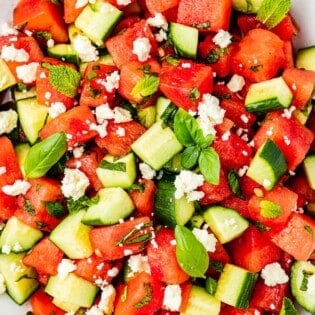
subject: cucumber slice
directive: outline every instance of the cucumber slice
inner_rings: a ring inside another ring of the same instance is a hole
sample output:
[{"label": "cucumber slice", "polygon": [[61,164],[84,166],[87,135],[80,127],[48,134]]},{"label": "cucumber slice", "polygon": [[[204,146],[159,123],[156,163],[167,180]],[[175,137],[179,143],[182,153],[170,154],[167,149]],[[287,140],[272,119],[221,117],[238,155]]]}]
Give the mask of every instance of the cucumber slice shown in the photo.
[{"label": "cucumber slice", "polygon": [[275,186],[278,181],[285,173],[287,169],[287,164],[284,155],[277,145],[271,140],[267,138],[267,140],[257,151],[254,157],[250,163],[249,167],[247,171],[247,176],[263,186],[267,190],[271,190]]},{"label": "cucumber slice", "polygon": [[119,187],[114,187],[112,188],[105,188],[101,189],[98,193],[99,198],[99,202],[90,206],[85,214],[82,219],[82,223],[90,225],[109,225],[118,223],[120,220],[125,218],[131,214],[134,210],[134,206],[132,201],[126,191]]},{"label": "cucumber slice", "polygon": [[190,58],[195,59],[197,54],[198,40],[198,32],[197,28],[174,22],[171,22],[169,28],[169,33],[171,40],[174,45],[176,52],[181,56]]},{"label": "cucumber slice", "polygon": [[51,57],[53,57],[61,60],[67,62],[77,65],[79,64],[79,59],[78,55],[71,44],[57,44],[47,49],[47,54]]},{"label": "cucumber slice", "polygon": [[291,104],[292,99],[293,95],[290,89],[282,77],[278,77],[272,79],[256,83],[251,84],[245,98],[245,107],[248,112],[254,112],[263,113],[274,110],[288,108]]},{"label": "cucumber slice", "polygon": [[241,12],[250,13],[257,13],[258,10],[263,0],[232,0],[232,5],[234,9]]},{"label": "cucumber slice", "polygon": [[173,131],[168,127],[163,126],[162,122],[157,122],[154,124],[131,145],[132,150],[146,163],[156,170],[161,169],[165,163],[169,161],[171,158],[182,150],[182,146],[177,139]]},{"label": "cucumber slice", "polygon": [[40,230],[34,228],[26,224],[13,215],[8,220],[1,234],[0,239],[0,247],[3,253],[5,251],[5,247],[11,251],[17,253],[26,251],[32,248],[35,243],[42,238],[43,234]]},{"label": "cucumber slice", "polygon": [[293,111],[293,114],[296,119],[302,124],[305,125],[312,111],[313,107],[311,100],[303,109],[297,109]]},{"label": "cucumber slice", "polygon": [[218,315],[220,312],[221,303],[220,302],[215,296],[211,295],[203,288],[199,286],[193,285],[188,299],[187,305],[183,312],[179,313],[182,315],[203,315],[205,314]]},{"label": "cucumber slice", "polygon": [[309,46],[311,47],[302,48],[298,50],[296,58],[296,67],[302,69],[308,70],[315,71],[315,46]]},{"label": "cucumber slice", "polygon": [[25,266],[22,261],[25,254],[24,253],[16,254],[13,253],[9,254],[0,254],[0,273],[4,277],[4,281],[6,286],[7,293],[16,303],[20,305],[24,303],[37,288],[39,284],[36,278],[37,276],[35,269]]},{"label": "cucumber slice", "polygon": [[219,206],[211,206],[204,211],[203,215],[204,219],[220,242],[222,244],[226,243],[240,236],[249,226],[249,222],[236,211],[236,210]]},{"label": "cucumber slice", "polygon": [[19,117],[21,127],[27,138],[30,143],[34,144],[38,138],[39,132],[45,124],[48,114],[48,107],[44,105],[38,103],[35,97],[31,98],[21,99],[17,102],[17,110]]},{"label": "cucumber slice", "polygon": [[77,259],[86,258],[92,255],[93,251],[90,241],[89,237],[90,227],[81,223],[81,219],[85,214],[85,210],[80,211],[76,212],[69,215],[58,224],[54,229],[49,236],[49,239],[65,253],[69,258],[73,259]]},{"label": "cucumber slice", "polygon": [[110,155],[106,155],[101,162],[99,167],[95,170],[98,177],[102,183],[104,187],[116,187],[129,188],[133,184],[136,177],[136,164],[134,155],[132,152],[118,159],[115,157]]},{"label": "cucumber slice", "polygon": [[220,301],[229,305],[239,308],[244,309],[248,308],[251,295],[252,291],[257,279],[258,274],[252,273],[245,269],[232,264],[227,263],[224,267],[222,272],[218,280],[217,287],[215,295]]},{"label": "cucumber slice", "polygon": [[168,98],[161,96],[159,97],[158,98],[156,104],[156,116],[155,120],[157,121],[161,120],[161,116],[165,110],[171,103],[171,102]]},{"label": "cucumber slice", "polygon": [[296,261],[293,265],[291,269],[291,273],[290,282],[291,286],[292,294],[298,303],[305,309],[313,314],[315,313],[315,290],[314,286],[315,270],[315,265],[308,261]]},{"label": "cucumber slice", "polygon": [[96,295],[98,291],[98,287],[90,282],[78,276],[73,273],[69,273],[65,278],[61,278],[57,276],[50,276],[48,280],[47,284],[44,291],[59,301],[63,301],[59,305],[63,302],[68,306],[73,305],[81,307],[91,307],[94,301]]},{"label": "cucumber slice", "polygon": [[309,155],[304,159],[303,164],[303,166],[307,180],[310,186],[314,191],[315,189],[315,154],[311,154],[313,155]]},{"label": "cucumber slice", "polygon": [[94,43],[98,46],[103,46],[106,39],[110,34],[113,29],[121,17],[123,13],[118,9],[114,6],[108,2],[101,0],[97,0],[95,3],[87,5],[80,14],[75,21],[75,26],[83,32]]},{"label": "cucumber slice", "polygon": [[36,88],[34,87],[29,88],[28,86],[28,88],[21,90],[20,90],[17,88],[14,89],[14,99],[17,101],[23,99],[29,98],[33,98],[36,97]]},{"label": "cucumber slice", "polygon": [[80,306],[72,303],[66,302],[54,297],[52,300],[52,303],[58,307],[66,312],[71,314],[71,312],[75,313],[79,310]]},{"label": "cucumber slice", "polygon": [[16,84],[17,82],[15,77],[10,70],[5,61],[1,58],[0,59],[0,92]]},{"label": "cucumber slice", "polygon": [[25,175],[24,165],[25,159],[31,147],[30,146],[28,143],[19,143],[19,144],[15,146],[15,150],[19,165],[23,175],[24,177]]},{"label": "cucumber slice", "polygon": [[175,228],[176,225],[184,225],[190,220],[193,215],[195,211],[194,202],[189,202],[185,196],[177,200],[174,196],[176,189],[174,185],[175,176],[164,176],[163,179],[157,182],[157,190],[155,196],[154,211],[155,217],[157,221],[170,227]]}]

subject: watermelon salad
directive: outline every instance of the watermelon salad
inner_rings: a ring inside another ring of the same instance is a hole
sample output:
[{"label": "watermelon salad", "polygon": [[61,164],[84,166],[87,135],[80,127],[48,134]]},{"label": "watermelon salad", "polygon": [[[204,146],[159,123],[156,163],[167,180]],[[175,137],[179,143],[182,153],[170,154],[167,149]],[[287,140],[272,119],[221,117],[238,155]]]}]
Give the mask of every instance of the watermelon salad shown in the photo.
[{"label": "watermelon salad", "polygon": [[299,314],[299,307],[315,314],[315,195],[315,114],[314,107],[315,67],[315,47],[304,47],[297,51],[293,49],[293,40],[300,32],[290,11],[291,1],[251,0],[20,0],[13,11],[12,23],[2,23],[0,31],[0,227],[0,294],[6,294],[18,305],[29,303],[33,315],[113,314],[118,315],[192,315]]}]

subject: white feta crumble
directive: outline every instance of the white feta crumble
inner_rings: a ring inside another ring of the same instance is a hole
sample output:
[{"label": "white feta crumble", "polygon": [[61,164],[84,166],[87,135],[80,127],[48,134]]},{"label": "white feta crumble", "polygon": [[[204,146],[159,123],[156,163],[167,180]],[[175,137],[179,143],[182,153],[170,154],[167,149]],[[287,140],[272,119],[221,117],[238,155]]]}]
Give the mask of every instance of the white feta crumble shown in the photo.
[{"label": "white feta crumble", "polygon": [[6,291],[5,281],[3,276],[0,272],[0,295],[4,294]]},{"label": "white feta crumble", "polygon": [[116,277],[119,273],[119,269],[116,267],[112,267],[114,268],[109,269],[107,273],[108,276],[111,277]]},{"label": "white feta crumble", "polygon": [[104,122],[106,120],[115,118],[114,117],[114,113],[112,109],[110,107],[108,103],[107,103],[100,105],[96,107],[95,111],[96,121],[100,124]]},{"label": "white feta crumble", "polygon": [[29,58],[29,56],[28,52],[24,49],[23,48],[19,49],[15,48],[15,47],[12,43],[10,46],[4,45],[2,48],[1,54],[1,58],[5,60],[6,61],[25,62],[28,62]]},{"label": "white feta crumble", "polygon": [[73,40],[73,47],[76,52],[81,60],[81,61],[85,62],[89,62],[98,60],[99,57],[97,48],[92,44],[88,37],[84,35],[79,34],[78,33]]},{"label": "white feta crumble", "polygon": [[249,121],[249,119],[247,115],[246,114],[242,114],[240,117],[241,119],[244,123],[248,123]]},{"label": "white feta crumble", "polygon": [[213,42],[221,48],[225,48],[232,43],[231,38],[232,40],[232,36],[229,32],[222,29],[217,32],[217,33],[213,38]]},{"label": "white feta crumble", "polygon": [[179,311],[182,301],[181,289],[180,285],[176,284],[170,284],[172,285],[167,285],[165,288],[163,299],[163,307],[168,310],[171,311],[175,311],[173,312]]},{"label": "white feta crumble", "polygon": [[76,270],[77,268],[76,264],[71,260],[66,258],[63,258],[59,264],[58,263],[57,272],[58,272],[57,276],[61,279],[65,279],[69,273],[70,273]]},{"label": "white feta crumble", "polygon": [[120,126],[119,126],[116,131],[116,134],[121,137],[124,137],[126,133],[126,132],[125,128],[124,128]]},{"label": "white feta crumble", "polygon": [[11,246],[7,244],[4,244],[3,246],[2,244],[1,253],[6,254],[7,254],[7,255],[11,253]]},{"label": "white feta crumble", "polygon": [[134,53],[137,57],[140,62],[143,62],[149,59],[150,55],[151,47],[152,47],[148,38],[146,37],[137,37],[133,42],[133,48],[132,53]]},{"label": "white feta crumble", "polygon": [[110,93],[114,91],[114,89],[118,89],[119,88],[120,76],[119,72],[117,70],[115,71],[114,71],[109,74],[107,74],[105,80],[100,80],[97,82],[101,84],[105,87],[106,91]]},{"label": "white feta crumble", "polygon": [[5,174],[7,171],[6,166],[0,166],[0,176]]},{"label": "white feta crumble", "polygon": [[185,62],[184,61],[181,65],[182,68],[187,69],[191,68],[191,63]]},{"label": "white feta crumble", "polygon": [[73,149],[73,155],[75,158],[79,158],[82,157],[82,156],[84,152],[84,147],[82,146],[80,146]]},{"label": "white feta crumble", "polygon": [[24,195],[30,189],[31,185],[28,181],[24,180],[17,180],[11,185],[4,185],[2,188],[2,190],[5,194],[13,196],[17,196],[21,194]]},{"label": "white feta crumble", "polygon": [[91,123],[89,126],[89,129],[92,130],[96,131],[99,135],[102,138],[106,137],[107,133],[107,129],[108,121],[104,120],[106,121],[104,121],[100,124]]},{"label": "white feta crumble", "polygon": [[55,43],[53,39],[51,38],[49,39],[48,39],[46,43],[48,48],[52,48],[53,47]]},{"label": "white feta crumble", "polygon": [[126,6],[130,4],[131,2],[131,0],[116,0],[118,5],[122,6]]},{"label": "white feta crumble", "polygon": [[62,183],[61,188],[63,193],[66,198],[72,198],[75,200],[77,200],[84,195],[86,190],[89,185],[89,180],[87,176],[81,171],[78,169],[65,168],[64,175],[64,176],[61,182]]},{"label": "white feta crumble", "polygon": [[49,116],[52,118],[55,118],[61,114],[66,112],[66,107],[64,103],[59,101],[51,103],[48,109]]},{"label": "white feta crumble", "polygon": [[37,62],[31,62],[31,63],[19,66],[16,67],[16,69],[17,77],[25,83],[27,84],[30,83],[34,82],[36,79],[36,73],[39,66],[39,63]]},{"label": "white feta crumble", "polygon": [[245,84],[245,81],[244,77],[237,74],[234,74],[231,78],[229,82],[228,81],[227,86],[231,92],[238,92],[242,90]]},{"label": "white feta crumble", "polygon": [[127,110],[123,108],[119,107],[115,107],[113,111],[114,115],[114,122],[117,123],[127,122],[132,120],[132,116],[130,112],[130,111]]},{"label": "white feta crumble", "polygon": [[147,256],[139,254],[135,255],[131,255],[128,260],[128,265],[130,269],[130,271],[128,274],[128,276],[132,277],[136,274],[142,272],[148,273],[149,274],[151,273],[150,268],[150,266],[148,260],[148,256]]},{"label": "white feta crumble", "polygon": [[113,285],[110,284],[105,286],[102,289],[100,300],[98,304],[99,309],[101,309],[102,310],[104,314],[112,314],[114,309],[114,302],[116,294],[116,291]]},{"label": "white feta crumble", "polygon": [[204,197],[204,192],[200,191],[196,191],[196,189],[204,183],[204,178],[201,174],[197,174],[191,171],[187,170],[183,170],[176,176],[174,184],[176,189],[175,194],[175,198],[178,199],[182,198],[185,194],[188,201],[193,201],[198,200]]},{"label": "white feta crumble", "polygon": [[161,29],[156,33],[154,35],[157,42],[162,42],[168,38],[167,33],[165,30]]},{"label": "white feta crumble", "polygon": [[284,143],[288,146],[289,146],[291,142],[289,138],[287,137],[289,136],[283,136]]},{"label": "white feta crumble", "polygon": [[85,312],[85,315],[104,315],[103,311],[96,305],[93,306]]},{"label": "white feta crumble", "polygon": [[214,126],[223,122],[224,114],[225,114],[225,110],[220,107],[219,102],[220,102],[218,98],[208,93],[204,94],[203,93],[202,99],[199,103],[198,106],[198,116],[199,114],[198,121],[200,126],[205,136],[209,134],[215,134],[216,132],[214,128]]},{"label": "white feta crumble", "polygon": [[139,164],[139,168],[142,176],[144,179],[153,179],[156,175],[156,171],[153,169],[147,164],[143,162]]},{"label": "white feta crumble", "polygon": [[153,26],[151,27],[161,28],[166,31],[168,30],[168,23],[164,15],[163,14],[158,12],[159,13],[155,13],[155,15],[151,17],[150,16],[147,20],[148,25]]},{"label": "white feta crumble", "polygon": [[78,9],[83,7],[87,5],[89,2],[88,0],[77,0],[75,4],[75,8]]},{"label": "white feta crumble", "polygon": [[274,263],[267,264],[261,271],[261,276],[267,286],[275,286],[278,284],[283,284],[288,282],[289,278],[285,271],[278,262],[274,262]]},{"label": "white feta crumble", "polygon": [[315,274],[312,275],[307,278],[307,288],[306,293],[311,295],[315,295]]},{"label": "white feta crumble", "polygon": [[292,105],[293,106],[291,106],[288,108],[286,108],[284,109],[282,114],[280,115],[283,117],[289,119],[291,118],[292,114],[296,109],[296,107]]},{"label": "white feta crumble", "polygon": [[18,252],[22,250],[23,248],[19,242],[15,242],[15,243],[12,248],[14,252]]},{"label": "white feta crumble", "polygon": [[0,111],[0,135],[7,133],[10,133],[13,129],[17,127],[18,116],[16,111],[10,109],[6,111]]},{"label": "white feta crumble", "polygon": [[198,240],[199,241],[201,242],[208,252],[215,252],[217,240],[214,234],[210,233],[205,229],[194,228],[192,231],[192,232]]},{"label": "white feta crumble", "polygon": [[231,133],[229,130],[225,132],[224,133],[221,137],[222,141],[228,141],[230,137]]},{"label": "white feta crumble", "polygon": [[247,166],[249,165],[245,165],[241,167],[238,171],[238,175],[241,177],[245,175],[249,167]]},{"label": "white feta crumble", "polygon": [[17,36],[18,35],[18,31],[13,26],[6,22],[5,22],[1,24],[0,32],[0,36],[6,36],[13,35]]}]

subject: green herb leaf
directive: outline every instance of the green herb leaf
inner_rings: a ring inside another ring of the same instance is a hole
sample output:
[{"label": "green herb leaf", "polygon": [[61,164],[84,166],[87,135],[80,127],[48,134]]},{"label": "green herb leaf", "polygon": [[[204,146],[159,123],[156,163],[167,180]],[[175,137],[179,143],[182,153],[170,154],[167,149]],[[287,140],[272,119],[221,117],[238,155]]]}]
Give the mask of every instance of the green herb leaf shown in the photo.
[{"label": "green herb leaf", "polygon": [[265,24],[269,29],[275,27],[285,16],[289,11],[291,7],[291,1],[289,0],[283,0],[279,1],[271,0],[263,0],[258,10],[256,19]]},{"label": "green herb leaf", "polygon": [[170,103],[165,109],[161,115],[160,117],[165,125],[171,127],[173,127],[174,119],[175,115],[178,110],[178,107],[172,103]]},{"label": "green herb leaf", "polygon": [[112,162],[114,163],[104,160],[102,160],[99,165],[100,168],[105,169],[111,170],[114,171],[126,172],[126,163],[122,162]]},{"label": "green herb leaf", "polygon": [[269,200],[265,200],[265,199],[260,201],[260,213],[262,217],[267,218],[271,218],[269,219],[275,218],[282,214],[282,210],[280,206],[276,203],[273,202]]},{"label": "green herb leaf", "polygon": [[312,228],[310,227],[312,226],[306,225],[305,224],[304,228],[309,234],[313,236],[314,234],[314,232]]},{"label": "green herb leaf", "polygon": [[238,173],[234,170],[230,170],[228,174],[228,183],[230,188],[233,193],[234,194],[238,197],[242,199],[244,199],[244,196],[241,190],[241,186],[240,185]]},{"label": "green herb leaf", "polygon": [[211,277],[207,277],[205,284],[205,287],[208,293],[212,295],[214,295],[216,291],[217,287],[217,280],[215,280],[215,279]]},{"label": "green herb leaf", "polygon": [[59,161],[59,160],[65,153],[67,149],[67,144],[66,135],[63,131],[52,135],[31,147],[25,159],[24,166],[25,173],[27,178],[37,178],[45,175],[50,168]]},{"label": "green herb leaf", "polygon": [[34,208],[32,206],[29,200],[27,199],[25,199],[25,203],[23,208],[29,215],[34,216],[35,216],[36,212]]},{"label": "green herb leaf", "polygon": [[70,66],[60,65],[50,65],[48,69],[49,69],[49,80],[53,87],[62,94],[69,97],[75,97],[77,93],[77,91],[81,78],[80,73],[71,67]]},{"label": "green herb leaf", "polygon": [[87,196],[83,196],[76,200],[69,198],[67,201],[67,206],[69,213],[72,213],[77,212],[81,210],[86,210],[89,206],[97,204],[99,201],[99,195],[96,195],[96,196],[92,198],[88,198]]},{"label": "green herb leaf", "polygon": [[131,92],[132,96],[137,97],[144,97],[149,96],[157,92],[159,84],[159,77],[155,75],[151,74],[147,74],[149,75],[145,75],[140,81],[139,80],[133,88]]},{"label": "green herb leaf", "polygon": [[198,162],[200,169],[200,171],[205,178],[207,182],[208,182],[215,185],[219,184],[220,170],[220,161],[219,157],[217,153],[212,147],[209,147],[202,150],[200,154]]},{"label": "green herb leaf", "polygon": [[152,299],[152,288],[150,284],[151,283],[143,283],[142,285],[144,286],[144,290],[146,293],[142,300],[135,304],[134,305],[135,308],[138,309],[139,309],[150,303]]},{"label": "green herb leaf", "polygon": [[200,155],[200,151],[197,146],[191,146],[186,148],[185,148],[181,156],[181,164],[184,168],[189,169],[190,169],[194,167],[198,161],[199,155]]},{"label": "green herb leaf", "polygon": [[49,201],[45,203],[46,207],[47,210],[49,214],[56,218],[60,218],[64,216],[67,212],[65,208],[60,202],[53,201]]},{"label": "green herb leaf", "polygon": [[289,298],[285,297],[284,297],[280,314],[289,315],[298,315],[299,313],[295,307],[293,303]]},{"label": "green herb leaf", "polygon": [[198,99],[199,99],[200,95],[200,91],[195,87],[189,92],[189,98],[194,101]]},{"label": "green herb leaf", "polygon": [[192,277],[198,277],[205,278],[205,272],[207,271],[209,264],[209,257],[207,252],[205,248],[189,229],[183,226],[176,225],[175,229],[176,249],[176,254],[177,260],[182,269]]}]

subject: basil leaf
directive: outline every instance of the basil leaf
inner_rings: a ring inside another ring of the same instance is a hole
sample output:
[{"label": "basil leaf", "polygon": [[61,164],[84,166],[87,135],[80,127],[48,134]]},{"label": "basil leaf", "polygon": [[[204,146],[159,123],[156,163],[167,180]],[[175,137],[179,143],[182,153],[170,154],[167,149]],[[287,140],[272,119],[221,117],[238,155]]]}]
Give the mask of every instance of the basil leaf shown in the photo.
[{"label": "basil leaf", "polygon": [[230,170],[228,174],[228,183],[230,188],[233,193],[234,194],[238,197],[242,199],[244,199],[244,196],[241,190],[240,182],[239,181],[239,177],[236,171],[234,170]]},{"label": "basil leaf", "polygon": [[200,151],[197,146],[192,146],[185,148],[181,156],[181,164],[184,168],[189,169],[190,169],[195,166],[197,162],[199,157]]},{"label": "basil leaf", "polygon": [[99,195],[96,195],[96,196],[92,198],[89,198],[85,195],[79,198],[80,199],[74,200],[73,198],[69,198],[67,201],[67,206],[69,213],[74,213],[83,210],[87,210],[87,208],[98,203],[100,198]]},{"label": "basil leaf", "polygon": [[126,163],[122,162],[115,162],[111,163],[111,162],[104,160],[102,160],[99,165],[100,168],[105,169],[106,169],[114,171],[126,172]]},{"label": "basil leaf", "polygon": [[149,96],[155,93],[158,89],[159,83],[159,79],[156,75],[150,74],[149,75],[145,75],[141,80],[136,83],[131,92],[131,95],[135,97],[144,97]]},{"label": "basil leaf", "polygon": [[49,214],[56,218],[60,218],[64,216],[67,212],[65,208],[60,202],[53,201],[49,201],[45,203],[47,210]]},{"label": "basil leaf", "polygon": [[289,11],[291,7],[291,1],[289,0],[283,0],[279,1],[271,0],[263,0],[260,7],[259,8],[257,14],[256,19],[265,24],[269,29],[274,27],[281,22],[281,21]]},{"label": "basil leaf", "polygon": [[170,103],[165,109],[161,115],[160,117],[163,122],[166,126],[173,127],[174,119],[174,117],[177,111],[178,111],[178,107],[172,103]]},{"label": "basil leaf", "polygon": [[217,153],[212,147],[209,147],[202,150],[200,154],[198,162],[200,170],[200,171],[205,178],[207,182],[211,183],[216,185],[219,184],[220,170],[220,161],[219,157]]},{"label": "basil leaf", "polygon": [[198,277],[205,278],[205,272],[207,271],[209,264],[209,257],[207,252],[205,248],[197,239],[191,231],[187,228],[183,226],[176,225],[175,229],[176,249],[176,254],[177,260],[182,269],[188,274],[193,277]]},{"label": "basil leaf", "polygon": [[59,160],[65,153],[67,149],[67,142],[66,135],[63,131],[52,135],[31,147],[25,159],[24,166],[25,174],[27,178],[37,178],[45,175],[50,168],[59,161]]}]

